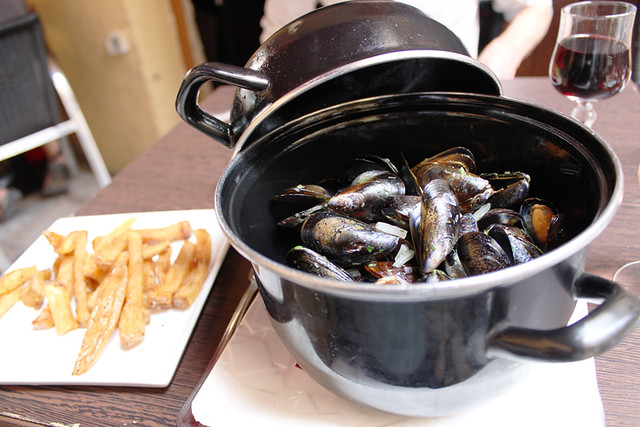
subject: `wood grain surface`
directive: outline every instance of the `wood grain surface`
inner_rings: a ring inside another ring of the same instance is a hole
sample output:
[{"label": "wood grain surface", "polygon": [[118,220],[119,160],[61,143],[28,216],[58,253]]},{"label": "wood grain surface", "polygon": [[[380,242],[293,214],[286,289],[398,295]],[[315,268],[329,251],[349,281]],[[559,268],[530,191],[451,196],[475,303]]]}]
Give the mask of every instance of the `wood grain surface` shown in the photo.
[{"label": "wood grain surface", "polygon": [[[249,263],[231,248],[223,264],[173,380],[167,388],[0,386],[0,424],[78,426],[123,425],[152,426],[175,425],[179,414],[203,375],[238,302],[248,285]],[[198,208],[212,208],[215,185],[231,156],[230,150],[211,140],[185,124],[180,124],[116,176],[111,184],[80,208],[75,214],[83,215]],[[625,174],[625,198],[610,226],[588,248],[587,271],[610,279],[617,267],[631,260],[640,259],[640,187],[637,180],[637,171],[640,160],[640,95],[636,86],[631,85],[619,95],[596,105],[599,117],[593,129],[608,142],[620,158]],[[596,359],[599,385],[609,426],[640,426],[640,329],[636,328],[630,335],[610,351]],[[533,77],[504,82],[504,95],[548,106],[566,114],[571,110],[571,103],[553,90],[546,78]],[[202,107],[214,113],[223,111],[231,105],[232,90],[221,87],[203,101]],[[632,286],[632,292],[640,295],[640,283]]]}]

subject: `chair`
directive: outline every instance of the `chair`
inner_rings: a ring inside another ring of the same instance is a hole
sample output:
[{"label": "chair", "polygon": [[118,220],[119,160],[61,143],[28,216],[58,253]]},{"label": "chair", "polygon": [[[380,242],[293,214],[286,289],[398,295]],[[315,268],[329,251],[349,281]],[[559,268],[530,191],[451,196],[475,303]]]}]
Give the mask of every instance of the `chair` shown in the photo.
[{"label": "chair", "polygon": [[[72,173],[78,172],[75,157],[66,137],[75,133],[99,186],[104,187],[111,181],[110,175],[67,79],[52,59],[47,56],[39,20],[36,14],[28,14],[4,23],[0,27],[0,119],[0,162],[55,140],[62,139],[63,154],[69,164]],[[56,93],[68,117],[66,121],[61,120]]]},{"label": "chair", "polygon": [[[78,166],[68,136],[75,134],[99,186],[103,187],[110,183],[111,177],[72,90],[65,76],[52,59],[48,57],[39,19],[35,13],[28,13],[0,23],[0,161],[8,159],[56,140],[60,140],[61,149],[72,175],[77,174]],[[8,265],[8,260],[0,247],[0,270],[4,270]],[[61,120],[61,105],[68,119]]]}]

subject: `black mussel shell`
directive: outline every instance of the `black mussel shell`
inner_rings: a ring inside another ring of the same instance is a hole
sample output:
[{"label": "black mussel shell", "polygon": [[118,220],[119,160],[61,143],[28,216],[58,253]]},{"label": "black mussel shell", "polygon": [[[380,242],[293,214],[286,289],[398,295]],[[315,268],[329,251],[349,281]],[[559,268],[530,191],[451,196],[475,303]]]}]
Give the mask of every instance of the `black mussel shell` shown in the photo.
[{"label": "black mussel shell", "polygon": [[467,275],[472,276],[496,271],[511,265],[511,261],[505,251],[496,240],[482,232],[470,232],[459,237],[457,244],[457,249],[458,255]]},{"label": "black mussel shell", "polygon": [[476,164],[475,159],[471,151],[465,147],[457,146],[443,151],[435,155],[425,159],[414,167],[415,172],[419,170],[427,164],[443,164],[452,166],[458,168],[463,168],[468,172],[474,173],[476,170]]},{"label": "black mussel shell", "polygon": [[331,262],[324,256],[308,248],[299,245],[291,249],[287,254],[286,260],[288,265],[299,270],[304,271],[322,277],[342,281],[351,282],[355,281],[345,270]]},{"label": "black mussel shell", "polygon": [[519,228],[500,224],[495,224],[488,228],[487,234],[496,240],[506,252],[513,264],[520,264],[529,261],[542,255],[542,250],[535,245],[529,238],[528,234],[523,230]]},{"label": "black mussel shell", "polygon": [[382,211],[386,204],[386,199],[391,196],[404,195],[405,189],[403,181],[396,175],[390,172],[378,171],[373,172],[369,171],[359,175],[349,187],[339,192],[328,200],[327,205],[328,208],[338,213],[365,221],[378,221],[384,219]]},{"label": "black mussel shell", "polygon": [[311,214],[302,225],[300,235],[304,245],[326,256],[331,261],[341,266],[359,265],[382,259],[397,250],[402,239],[396,236],[378,230],[374,226],[359,220],[332,212],[327,211]]},{"label": "black mussel shell", "polygon": [[520,172],[513,173],[491,174],[482,174],[481,176],[489,181],[495,191],[488,200],[492,208],[503,208],[518,209],[524,199],[526,199],[529,193],[531,177],[528,174]]},{"label": "black mussel shell", "polygon": [[420,207],[421,201],[421,197],[417,196],[401,195],[387,197],[384,206],[381,211],[385,221],[387,221],[406,230],[410,230],[409,219],[411,214],[415,209]]},{"label": "black mussel shell", "polygon": [[477,220],[479,230],[486,230],[493,225],[499,224],[517,227],[523,227],[522,218],[519,212],[508,208],[498,208],[494,209],[491,209],[485,213],[482,217]]},{"label": "black mussel shell", "polygon": [[424,187],[429,182],[435,179],[440,179],[444,180],[451,186],[457,197],[461,212],[466,213],[474,210],[485,203],[494,192],[490,184],[486,179],[467,171],[463,168],[446,164],[438,164],[432,163],[427,165],[417,172],[414,168],[414,172],[419,184]]},{"label": "black mussel shell", "polygon": [[344,163],[342,167],[343,171],[351,181],[364,172],[375,170],[390,172],[399,175],[399,171],[393,163],[388,158],[379,156],[366,154],[350,160]]},{"label": "black mussel shell", "polygon": [[416,252],[419,268],[422,274],[427,274],[434,270],[446,257],[453,248],[458,238],[460,218],[460,211],[456,196],[448,183],[438,178],[425,185],[420,209],[413,210],[410,220],[410,230]]}]

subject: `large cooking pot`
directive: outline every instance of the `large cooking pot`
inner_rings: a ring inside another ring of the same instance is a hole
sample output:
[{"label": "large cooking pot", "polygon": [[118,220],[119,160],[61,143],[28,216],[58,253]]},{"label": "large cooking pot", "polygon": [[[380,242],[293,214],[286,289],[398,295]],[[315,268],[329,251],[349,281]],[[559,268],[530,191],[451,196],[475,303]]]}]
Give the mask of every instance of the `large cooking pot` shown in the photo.
[{"label": "large cooking pot", "polygon": [[[501,394],[527,372],[527,360],[565,362],[592,357],[612,346],[636,324],[640,315],[640,301],[615,283],[584,273],[585,249],[611,221],[622,197],[622,171],[618,160],[606,143],[583,125],[556,112],[534,105],[497,96],[444,93],[394,94],[350,102],[307,115],[268,132],[236,154],[220,180],[215,193],[215,208],[222,228],[233,246],[251,262],[273,327],[304,370],[326,389],[360,404],[409,416],[438,416],[462,411]],[[470,148],[476,157],[479,171],[523,171],[531,174],[531,195],[549,200],[568,216],[570,240],[530,262],[491,273],[439,283],[402,286],[357,285],[321,278],[285,266],[285,255],[298,239],[276,225],[271,198],[287,187],[339,175],[342,161],[364,153],[386,156],[397,162],[401,153],[413,163],[458,144]],[[578,323],[566,326],[578,298],[600,299],[603,303]]]},{"label": "large cooking pot", "polygon": [[[228,146],[241,147],[246,140],[254,139],[276,126],[310,112],[346,101],[385,94],[425,91],[452,91],[499,95],[501,88],[499,81],[487,67],[469,56],[461,41],[445,26],[429,18],[416,8],[400,2],[352,1],[320,8],[290,23],[278,31],[259,47],[244,67],[218,63],[205,63],[195,67],[186,74],[176,102],[177,112],[190,124]],[[212,80],[238,87],[231,111],[230,123],[225,123],[198,107],[198,93],[202,85]]]}]

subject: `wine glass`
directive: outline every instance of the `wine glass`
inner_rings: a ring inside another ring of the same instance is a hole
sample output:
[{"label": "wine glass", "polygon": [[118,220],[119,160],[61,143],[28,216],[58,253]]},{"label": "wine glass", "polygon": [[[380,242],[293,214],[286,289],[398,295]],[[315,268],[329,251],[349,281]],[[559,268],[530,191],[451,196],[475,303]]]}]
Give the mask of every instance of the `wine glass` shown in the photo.
[{"label": "wine glass", "polygon": [[593,104],[596,100],[610,97],[620,92],[627,84],[631,75],[631,55],[630,50],[636,7],[632,4],[621,1],[584,1],[570,4],[562,8],[557,39],[549,68],[549,76],[554,87],[561,93],[577,103],[571,115],[589,127],[596,121],[596,114]]},{"label": "wine glass", "polygon": [[[621,285],[626,286],[632,286],[636,285],[640,276],[640,260],[635,260],[627,263],[618,268],[614,274],[612,280]],[[638,182],[640,183],[640,166],[639,164],[637,175]]]}]

